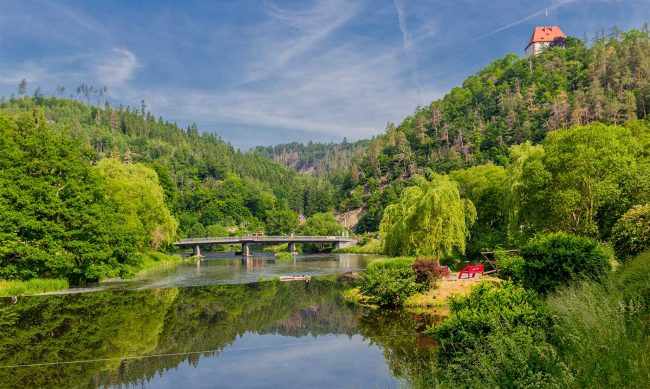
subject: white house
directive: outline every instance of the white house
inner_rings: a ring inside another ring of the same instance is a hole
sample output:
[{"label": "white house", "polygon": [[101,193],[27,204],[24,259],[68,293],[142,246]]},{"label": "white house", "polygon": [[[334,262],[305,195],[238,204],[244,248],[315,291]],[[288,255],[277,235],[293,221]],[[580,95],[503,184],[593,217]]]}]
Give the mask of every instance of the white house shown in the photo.
[{"label": "white house", "polygon": [[558,26],[537,26],[534,30],[529,42],[525,50],[525,56],[528,57],[539,54],[542,51],[552,45],[555,46],[562,46],[566,37],[566,36]]}]

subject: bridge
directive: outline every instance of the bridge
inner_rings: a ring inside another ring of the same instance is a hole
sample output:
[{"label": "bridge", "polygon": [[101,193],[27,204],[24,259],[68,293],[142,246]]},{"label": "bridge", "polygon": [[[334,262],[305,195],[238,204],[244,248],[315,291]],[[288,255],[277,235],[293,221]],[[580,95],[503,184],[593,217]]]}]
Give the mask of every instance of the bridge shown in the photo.
[{"label": "bridge", "polygon": [[318,243],[325,244],[332,243],[334,248],[347,247],[357,244],[357,240],[349,237],[337,236],[274,236],[252,235],[244,235],[246,236],[195,238],[183,239],[173,244],[178,247],[193,247],[193,255],[201,257],[200,246],[205,245],[224,245],[242,244],[242,256],[251,256],[250,247],[252,245],[281,244],[288,243],[288,251],[292,253],[296,252],[296,243]]}]

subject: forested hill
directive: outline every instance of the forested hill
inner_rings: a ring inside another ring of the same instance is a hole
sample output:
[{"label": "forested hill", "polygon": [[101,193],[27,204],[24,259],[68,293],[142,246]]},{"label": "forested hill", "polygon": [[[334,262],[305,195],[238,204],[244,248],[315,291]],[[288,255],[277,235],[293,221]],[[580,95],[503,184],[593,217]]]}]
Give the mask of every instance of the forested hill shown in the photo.
[{"label": "forested hill", "polygon": [[310,142],[306,144],[295,142],[264,147],[265,146],[259,146],[254,149],[255,153],[264,157],[275,160],[286,167],[297,171],[304,174],[313,175],[317,177],[332,177],[342,170],[348,169],[354,159],[362,155],[370,142],[369,140],[361,140],[353,142],[348,142],[344,139],[343,143],[318,143]]},{"label": "forested hill", "polygon": [[178,237],[238,234],[251,232],[290,233],[298,228],[298,213],[334,221],[332,214],[321,214],[332,210],[332,188],[328,182],[288,170],[279,164],[251,152],[241,153],[215,135],[200,132],[195,125],[182,129],[142,109],[101,107],[65,98],[44,97],[38,87],[30,98],[19,87],[19,97],[0,100],[0,215],[0,279],[66,278],[76,283],[108,277],[130,275],[142,266],[139,254],[164,247]]},{"label": "forested hill", "polygon": [[441,173],[487,163],[504,166],[508,164],[509,146],[527,141],[540,143],[550,131],[575,125],[585,125],[597,121],[607,124],[623,124],[632,119],[646,119],[650,110],[650,36],[646,26],[642,31],[619,32],[615,30],[609,37],[602,36],[589,47],[576,38],[567,38],[566,48],[554,48],[540,55],[527,59],[509,55],[492,63],[465,81],[461,87],[454,88],[443,98],[417,110],[397,126],[390,125],[384,134],[373,139],[364,155],[358,159],[338,182],[336,203],[341,211],[363,206],[367,211],[360,224],[361,230],[376,230],[385,206],[396,199],[406,179],[429,168]]}]

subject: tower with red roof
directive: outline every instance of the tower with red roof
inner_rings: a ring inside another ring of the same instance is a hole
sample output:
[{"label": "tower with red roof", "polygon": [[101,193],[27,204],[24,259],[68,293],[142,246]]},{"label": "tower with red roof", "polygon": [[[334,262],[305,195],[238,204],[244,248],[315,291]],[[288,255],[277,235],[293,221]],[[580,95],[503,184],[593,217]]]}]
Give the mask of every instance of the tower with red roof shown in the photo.
[{"label": "tower with red roof", "polygon": [[566,36],[558,26],[537,26],[534,30],[527,46],[525,49],[525,56],[528,57],[539,54],[540,52],[549,47],[556,46],[563,46]]}]

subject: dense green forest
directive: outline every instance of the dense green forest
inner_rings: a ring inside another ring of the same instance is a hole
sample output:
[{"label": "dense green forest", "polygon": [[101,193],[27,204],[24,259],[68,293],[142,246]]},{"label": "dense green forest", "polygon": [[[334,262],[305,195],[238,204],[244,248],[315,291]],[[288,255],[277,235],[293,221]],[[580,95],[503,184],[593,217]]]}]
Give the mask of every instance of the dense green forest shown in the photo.
[{"label": "dense green forest", "polygon": [[322,178],[328,177],[335,179],[336,175],[349,168],[353,161],[364,153],[370,141],[368,140],[361,140],[353,142],[348,142],[345,138],[342,143],[320,143],[310,142],[306,144],[295,142],[273,146],[259,146],[254,149],[255,153],[267,158],[272,159],[286,167],[297,171],[301,173],[312,175]]},{"label": "dense green forest", "polygon": [[506,167],[511,166],[513,153],[511,146],[529,141],[534,145],[543,142],[547,135],[561,128],[600,122],[610,125],[623,125],[630,120],[647,118],[650,111],[650,36],[647,29],[621,32],[615,30],[608,36],[601,36],[590,46],[575,38],[567,39],[566,48],[555,48],[539,55],[524,59],[514,55],[509,55],[492,63],[465,81],[461,87],[454,88],[443,98],[417,110],[398,125],[389,124],[386,132],[371,141],[366,151],[335,180],[335,202],[340,212],[364,206],[366,212],[359,225],[359,231],[377,231],[385,206],[396,201],[398,195],[414,174],[424,174],[428,168],[443,173],[488,164]]},{"label": "dense green forest", "polygon": [[[250,152],[242,153],[212,134],[201,133],[194,124],[185,130],[152,115],[144,105],[139,110],[121,107],[113,108],[106,103],[103,108],[73,99],[44,97],[38,87],[31,98],[25,95],[2,100],[0,107],[1,156],[0,187],[1,236],[0,277],[5,279],[66,278],[75,283],[115,276],[128,276],[140,269],[144,260],[139,253],[166,248],[175,237],[239,234],[264,231],[267,223],[269,233],[289,233],[297,229],[298,215],[325,217],[332,208],[332,187],[328,182],[287,170],[279,164]],[[326,218],[330,229],[336,229],[334,218]],[[18,94],[24,94],[26,87],[21,83]]]}]

